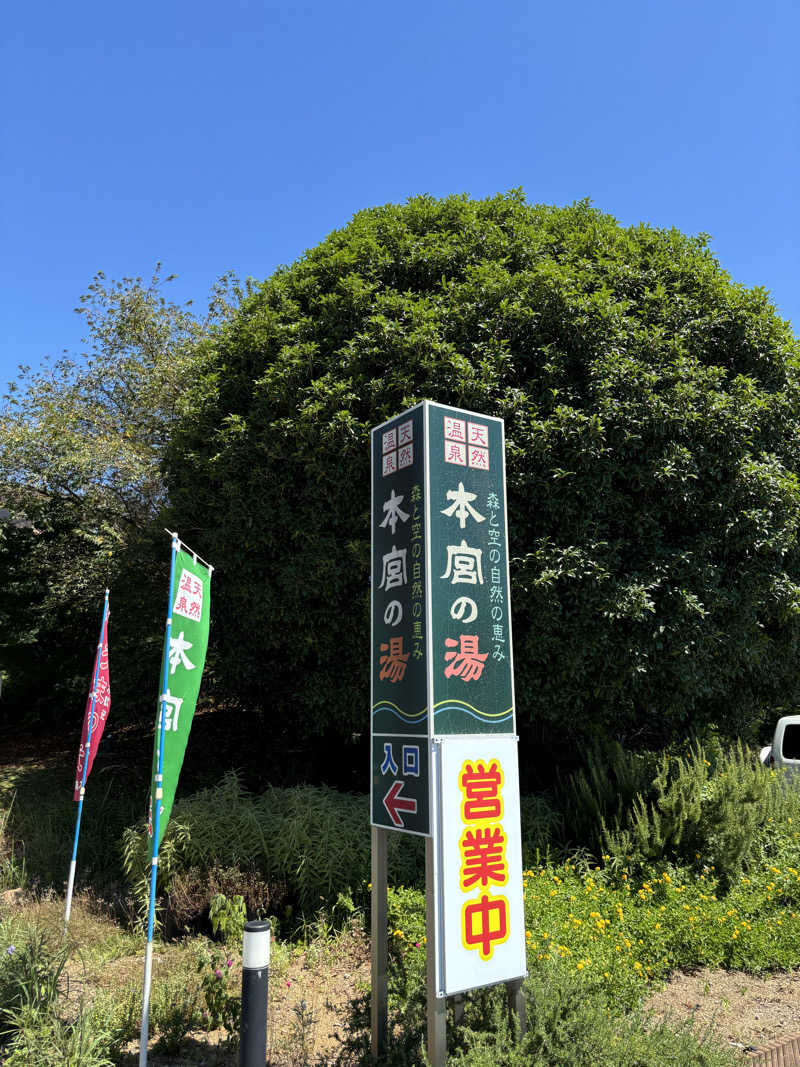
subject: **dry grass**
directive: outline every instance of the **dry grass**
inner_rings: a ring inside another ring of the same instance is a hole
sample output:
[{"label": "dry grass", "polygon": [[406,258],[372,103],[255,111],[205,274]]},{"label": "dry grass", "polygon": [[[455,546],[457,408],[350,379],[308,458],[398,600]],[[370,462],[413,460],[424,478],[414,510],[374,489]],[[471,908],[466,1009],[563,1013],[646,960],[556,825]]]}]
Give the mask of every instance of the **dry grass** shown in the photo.
[{"label": "dry grass", "polygon": [[[344,1033],[348,1025],[350,1000],[367,987],[369,979],[369,949],[365,934],[356,921],[337,934],[324,929],[304,943],[294,944],[277,941],[273,945],[270,975],[270,1008],[268,1028],[268,1049],[271,1067],[302,1067],[329,1062],[340,1048],[336,1035]],[[67,941],[69,952],[65,998],[68,1007],[106,993],[119,1003],[134,992],[140,999],[143,971],[144,937],[125,930],[112,916],[108,905],[83,892],[74,899]],[[0,909],[0,928],[19,939],[25,928],[34,926],[43,931],[53,947],[62,944],[64,900],[51,893],[40,896],[24,894],[17,904]],[[162,983],[180,978],[182,986],[200,991],[197,963],[209,941],[201,936],[156,943],[154,952],[153,983],[154,996]],[[154,1066],[186,1064],[224,1067],[238,1063],[238,1052],[226,1042],[227,1032],[195,1029],[188,1034],[178,1055],[170,1057],[152,1052],[148,1061]],[[138,1061],[138,1040],[127,1044],[118,1067],[134,1067]],[[232,952],[231,989],[237,991],[242,983],[238,954]],[[158,1035],[153,1033],[152,1049]]]}]

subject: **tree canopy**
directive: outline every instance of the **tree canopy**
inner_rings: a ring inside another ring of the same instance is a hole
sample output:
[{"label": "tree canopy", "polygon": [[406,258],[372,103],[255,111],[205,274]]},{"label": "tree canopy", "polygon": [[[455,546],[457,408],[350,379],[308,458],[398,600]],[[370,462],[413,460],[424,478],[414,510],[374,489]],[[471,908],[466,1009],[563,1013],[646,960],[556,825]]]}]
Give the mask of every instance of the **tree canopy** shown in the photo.
[{"label": "tree canopy", "polygon": [[124,681],[142,660],[143,649],[157,657],[159,625],[150,634],[152,581],[167,573],[155,546],[166,499],[161,463],[166,443],[177,417],[189,414],[183,405],[201,338],[230,313],[243,291],[231,276],[223,276],[213,290],[207,314],[203,318],[164,297],[165,280],[158,266],[149,282],[128,276],[117,283],[97,274],[77,309],[87,325],[87,353],[46,362],[39,372],[24,367],[0,406],[0,504],[6,516],[0,522],[0,566],[4,595],[0,611],[0,668],[9,673],[4,708],[38,714],[63,710],[64,699],[81,702],[86,687],[105,584],[114,586],[113,604],[125,605],[114,620],[115,645],[127,632],[132,655],[116,658],[131,668],[115,671],[115,681]]},{"label": "tree canopy", "polygon": [[585,202],[562,208],[530,205],[515,192],[483,200],[423,197],[366,211],[251,293],[221,329],[203,341],[188,415],[174,428],[167,450],[166,475],[175,520],[215,564],[215,624],[220,692],[265,709],[276,729],[307,739],[366,731],[368,698],[369,429],[425,397],[505,419],[518,720],[521,730],[551,752],[598,729],[630,742],[655,745],[713,722],[725,733],[748,732],[766,715],[799,699],[796,659],[800,626],[798,343],[763,291],[733,283],[708,249],[707,239],[642,225],[626,228]]}]

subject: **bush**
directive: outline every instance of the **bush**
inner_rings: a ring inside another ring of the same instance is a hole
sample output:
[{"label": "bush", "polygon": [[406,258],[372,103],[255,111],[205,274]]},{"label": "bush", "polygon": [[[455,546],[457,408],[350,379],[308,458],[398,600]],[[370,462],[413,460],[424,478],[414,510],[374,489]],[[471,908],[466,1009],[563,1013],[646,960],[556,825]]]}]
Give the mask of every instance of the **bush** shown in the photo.
[{"label": "bush", "polygon": [[17,1009],[11,1016],[13,1034],[3,1061],[6,1067],[115,1067],[114,1061],[109,1057],[112,1041],[105,1028],[97,1028],[97,1018],[81,1003],[77,1015],[67,1022],[52,1011],[40,1011],[28,1006]]},{"label": "bush", "polygon": [[[241,883],[227,881],[226,895],[241,894],[249,907],[248,886],[258,885],[250,872],[257,872],[270,888],[270,908],[283,905],[283,918],[310,916],[323,907],[333,910],[341,893],[365,900],[370,873],[370,844],[368,798],[339,793],[323,787],[274,788],[256,797],[245,790],[233,772],[215,786],[177,801],[159,855],[159,878],[162,893],[179,892],[188,871],[208,872],[236,868],[243,872]],[[149,840],[144,827],[127,829],[124,840],[124,867],[142,914],[146,912],[149,865]],[[424,870],[421,843],[398,839],[398,835],[390,835],[390,868],[395,881],[418,882]],[[206,898],[195,897],[195,919],[210,906],[215,887],[213,881],[207,880]]]},{"label": "bush", "polygon": [[608,739],[604,743],[596,741],[586,750],[584,767],[565,778],[559,777],[556,792],[556,801],[562,813],[557,840],[564,848],[581,849],[599,856],[603,844],[605,827],[625,820],[631,807],[640,795],[649,795],[656,759],[650,754],[640,754],[627,751],[617,742]]},{"label": "bush", "polygon": [[55,1009],[60,994],[68,950],[51,948],[44,932],[34,926],[26,930],[21,945],[7,944],[0,953],[0,1022],[5,1024],[4,1029],[13,1029],[13,1021],[21,1010],[45,1015]]},{"label": "bush", "polygon": [[154,1049],[173,1056],[179,1051],[188,1033],[200,1024],[201,1018],[199,1005],[200,993],[196,986],[187,982],[183,974],[173,974],[154,985],[150,1008],[150,1027],[153,1033],[159,1035]]},{"label": "bush", "polygon": [[672,1027],[668,1024],[652,1025],[640,1013],[623,1014],[614,1008],[606,993],[599,985],[583,981],[559,967],[552,965],[535,969],[525,985],[528,1030],[521,1044],[508,1022],[502,991],[495,991],[484,999],[477,1021],[481,1029],[466,1028],[453,1038],[467,1045],[463,1050],[456,1050],[448,1061],[461,1067],[671,1067],[731,1067],[742,1060],[734,1053],[717,1047],[694,1034],[690,1025]]},{"label": "bush", "polygon": [[616,815],[612,829],[602,826],[604,847],[612,862],[631,865],[637,870],[667,860],[678,865],[697,866],[697,859],[712,866],[724,887],[734,879],[753,856],[766,822],[796,802],[784,787],[783,775],[765,772],[758,761],[756,753],[738,743],[728,749],[709,752],[701,745],[694,746],[685,757],[662,756],[650,788],[636,795],[627,810]]}]

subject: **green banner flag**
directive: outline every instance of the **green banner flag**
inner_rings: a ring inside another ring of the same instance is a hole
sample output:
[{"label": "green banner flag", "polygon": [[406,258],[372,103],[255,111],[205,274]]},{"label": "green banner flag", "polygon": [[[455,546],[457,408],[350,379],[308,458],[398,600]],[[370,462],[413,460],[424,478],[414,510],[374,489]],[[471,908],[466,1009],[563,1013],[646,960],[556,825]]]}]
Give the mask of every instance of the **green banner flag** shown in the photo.
[{"label": "green banner flag", "polygon": [[161,731],[162,708],[164,716],[163,745],[163,779],[157,848],[159,848],[169,820],[197,700],[204,666],[209,634],[211,570],[180,546],[176,554],[170,595],[171,623],[165,643],[160,678],[167,681],[166,690],[160,694],[156,722],[151,785],[149,833],[153,834],[153,799],[156,795],[156,779]]}]

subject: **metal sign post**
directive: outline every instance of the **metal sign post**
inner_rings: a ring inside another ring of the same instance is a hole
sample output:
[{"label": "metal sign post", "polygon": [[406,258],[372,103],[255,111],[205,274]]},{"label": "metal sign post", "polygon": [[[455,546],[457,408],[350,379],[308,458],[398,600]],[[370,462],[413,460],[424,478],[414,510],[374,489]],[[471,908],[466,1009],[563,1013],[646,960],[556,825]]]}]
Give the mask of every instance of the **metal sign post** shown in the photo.
[{"label": "metal sign post", "polygon": [[426,835],[428,1057],[433,1067],[442,1067],[446,1060],[445,998],[485,985],[507,982],[514,1007],[522,1014],[521,978],[526,974],[517,759],[510,617],[503,422],[499,419],[425,401],[372,430],[371,820],[373,827],[372,935],[373,969],[372,1052],[377,1057],[386,1046],[387,879],[385,830]]}]

